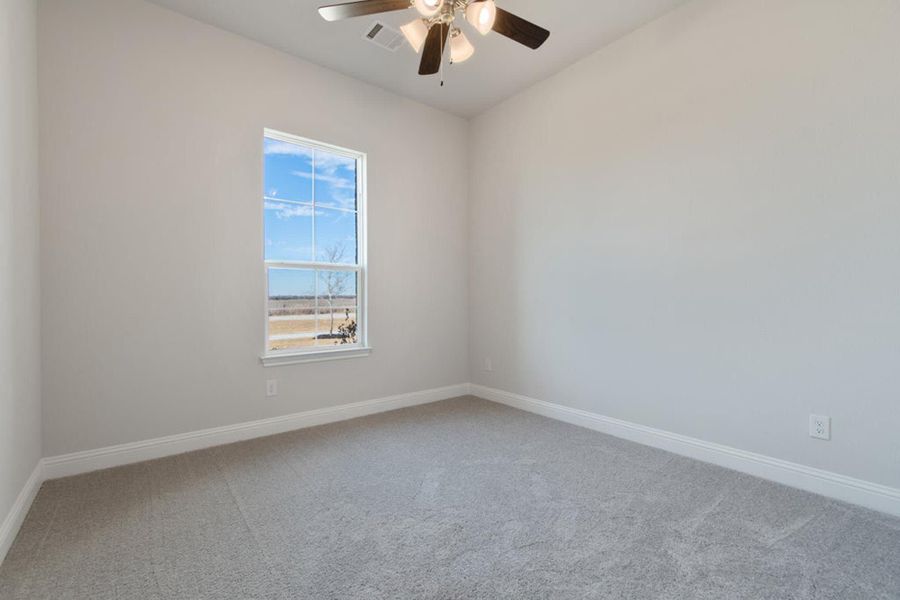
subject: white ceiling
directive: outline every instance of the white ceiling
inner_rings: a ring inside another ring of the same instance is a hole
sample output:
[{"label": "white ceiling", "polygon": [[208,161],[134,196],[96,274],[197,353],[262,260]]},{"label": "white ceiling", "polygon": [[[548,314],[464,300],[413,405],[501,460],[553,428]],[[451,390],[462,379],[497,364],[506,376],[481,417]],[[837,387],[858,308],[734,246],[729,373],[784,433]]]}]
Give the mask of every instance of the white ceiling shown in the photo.
[{"label": "white ceiling", "polygon": [[464,117],[471,117],[569,65],[688,0],[498,0],[498,5],[551,31],[549,40],[539,50],[531,50],[495,33],[482,37],[466,24],[466,33],[476,47],[476,53],[469,61],[445,69],[445,86],[440,88],[438,76],[421,77],[417,73],[419,56],[406,44],[395,53],[380,48],[362,39],[374,21],[379,19],[397,28],[417,15],[413,9],[329,23],[318,16],[317,6],[342,0],[150,0],[157,4],[350,76]]}]

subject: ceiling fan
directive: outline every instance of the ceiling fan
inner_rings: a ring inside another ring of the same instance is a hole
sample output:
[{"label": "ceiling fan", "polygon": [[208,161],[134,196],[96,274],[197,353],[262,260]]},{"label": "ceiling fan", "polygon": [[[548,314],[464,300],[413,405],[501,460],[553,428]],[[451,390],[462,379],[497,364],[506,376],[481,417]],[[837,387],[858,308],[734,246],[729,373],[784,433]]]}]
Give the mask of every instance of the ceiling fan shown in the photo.
[{"label": "ceiling fan", "polygon": [[494,0],[362,0],[320,7],[318,12],[326,21],[334,21],[373,14],[403,10],[414,7],[421,16],[401,27],[401,31],[414,50],[422,55],[419,68],[419,75],[435,74],[440,70],[444,49],[449,38],[451,63],[461,63],[471,57],[475,49],[460,28],[455,25],[457,15],[464,15],[466,19],[482,36],[494,31],[532,49],[538,49],[550,35],[549,31],[496,6]]}]

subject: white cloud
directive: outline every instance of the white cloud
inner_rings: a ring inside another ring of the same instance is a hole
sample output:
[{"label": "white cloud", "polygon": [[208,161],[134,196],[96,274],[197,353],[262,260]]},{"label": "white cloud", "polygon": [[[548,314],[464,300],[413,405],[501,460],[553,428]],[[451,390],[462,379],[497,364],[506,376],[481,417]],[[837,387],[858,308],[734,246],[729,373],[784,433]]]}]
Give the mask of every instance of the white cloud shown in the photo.
[{"label": "white cloud", "polygon": [[312,150],[302,146],[266,138],[264,151],[266,155],[289,155],[307,158],[312,158]]},{"label": "white cloud", "polygon": [[[355,189],[356,185],[355,180],[333,174],[335,173],[322,172],[322,170],[317,170],[315,176],[315,180],[325,182],[338,189]],[[291,175],[307,179],[312,179],[312,174],[299,171],[293,171]]]},{"label": "white cloud", "polygon": [[[325,181],[337,187],[350,188],[355,187],[355,173],[356,163],[355,159],[345,157],[326,153],[321,151],[316,153],[315,158],[315,176],[317,180]],[[294,172],[294,175],[302,177],[310,177],[310,173]],[[339,174],[338,170],[343,170],[345,174]]]},{"label": "white cloud", "polygon": [[356,163],[355,159],[323,152],[318,152],[315,157],[317,169],[329,171],[333,172],[339,168],[354,169]]},{"label": "white cloud", "polygon": [[[313,153],[311,148],[267,138],[265,142],[265,154],[270,155],[291,155],[313,160],[314,153],[315,170],[315,181],[328,185],[317,191],[318,203],[325,207],[355,210],[356,198],[355,159],[317,150]],[[297,209],[286,211],[279,208],[279,215],[282,219],[300,215]],[[298,178],[313,179],[313,173],[295,170],[290,173]],[[276,199],[279,191],[273,188],[269,192],[268,197]]]},{"label": "white cloud", "polygon": [[[355,194],[356,190],[355,170],[356,164],[354,159],[325,153],[317,152],[315,158],[315,181],[327,183],[329,188],[328,193],[329,198],[323,198],[321,192],[317,190],[319,205],[354,210],[356,202]],[[309,179],[312,174],[293,170],[292,175]]]},{"label": "white cloud", "polygon": [[290,219],[294,217],[308,217],[313,215],[313,211],[312,207],[307,205],[284,204],[266,201],[265,204],[265,209],[276,211],[276,214],[279,219]]},{"label": "white cloud", "polygon": [[356,197],[352,195],[341,195],[333,192],[331,200],[318,201],[318,205],[325,207],[335,208],[339,208],[347,210],[355,210]]}]

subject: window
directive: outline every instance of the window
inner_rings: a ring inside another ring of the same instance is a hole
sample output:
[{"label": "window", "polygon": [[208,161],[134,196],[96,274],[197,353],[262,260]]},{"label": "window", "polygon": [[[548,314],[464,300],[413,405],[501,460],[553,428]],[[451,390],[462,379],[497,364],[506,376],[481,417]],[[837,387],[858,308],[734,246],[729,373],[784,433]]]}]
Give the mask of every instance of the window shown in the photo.
[{"label": "window", "polygon": [[263,362],[267,365],[365,353],[365,242],[364,237],[365,155],[266,129],[264,140],[264,254],[267,294],[266,321],[266,346]]}]

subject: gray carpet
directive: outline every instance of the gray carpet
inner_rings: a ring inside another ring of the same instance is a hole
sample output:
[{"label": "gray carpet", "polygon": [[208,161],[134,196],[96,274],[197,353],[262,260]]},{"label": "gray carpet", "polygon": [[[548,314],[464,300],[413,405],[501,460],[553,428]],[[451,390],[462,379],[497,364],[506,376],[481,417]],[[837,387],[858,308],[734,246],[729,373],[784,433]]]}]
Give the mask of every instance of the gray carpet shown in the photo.
[{"label": "gray carpet", "polygon": [[900,520],[473,398],[464,398],[45,483],[0,573],[0,598],[95,599],[130,598],[489,599],[591,598],[628,599],[900,599]]}]

